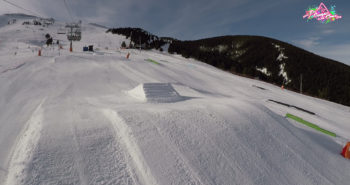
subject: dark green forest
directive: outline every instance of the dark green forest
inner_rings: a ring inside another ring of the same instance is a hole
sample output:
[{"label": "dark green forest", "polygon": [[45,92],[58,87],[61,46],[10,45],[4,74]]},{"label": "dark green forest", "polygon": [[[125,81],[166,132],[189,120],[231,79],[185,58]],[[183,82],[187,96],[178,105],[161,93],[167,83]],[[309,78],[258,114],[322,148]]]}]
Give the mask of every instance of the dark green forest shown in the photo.
[{"label": "dark green forest", "polygon": [[150,49],[154,49],[161,50],[161,46],[165,45],[167,42],[160,38],[142,29],[138,28],[114,28],[116,29],[111,29],[107,30],[107,33],[111,32],[110,33],[122,35],[126,36],[126,38],[131,40],[131,43],[127,43],[129,49],[130,48],[135,48]]},{"label": "dark green forest", "polygon": [[[345,105],[350,106],[350,67],[342,63],[322,57],[287,43],[277,40],[265,37],[257,36],[226,36],[190,41],[182,41],[170,38],[160,38],[149,33],[139,28],[121,28],[117,29],[112,29],[107,31],[117,34],[124,35],[132,40],[133,44],[141,41],[143,48],[148,49],[157,49],[161,50],[162,45],[169,44],[168,52],[179,54],[187,58],[193,58],[232,73],[252,78],[258,78],[264,81],[281,86],[282,84],[287,88],[294,91],[299,91],[301,76],[302,74],[303,93],[312,96],[317,97]],[[289,78],[287,82],[281,73],[281,65]],[[269,74],[265,74],[258,69],[266,68]]]}]

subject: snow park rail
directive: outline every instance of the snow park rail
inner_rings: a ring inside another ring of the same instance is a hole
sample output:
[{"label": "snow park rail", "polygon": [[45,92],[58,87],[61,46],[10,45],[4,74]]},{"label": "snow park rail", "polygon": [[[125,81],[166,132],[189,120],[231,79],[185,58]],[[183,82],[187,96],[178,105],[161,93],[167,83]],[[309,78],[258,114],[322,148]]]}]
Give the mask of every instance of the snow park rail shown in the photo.
[{"label": "snow park rail", "polygon": [[292,105],[291,105],[281,102],[270,99],[268,101],[276,103],[284,106],[294,108],[301,111],[305,112],[312,115],[316,115],[316,113],[312,112],[302,108]]},{"label": "snow park rail", "polygon": [[144,60],[152,63],[157,64],[159,65],[160,63],[154,60],[150,59],[146,59]]},{"label": "snow park rail", "polygon": [[336,137],[336,134],[334,133],[319,127],[320,126],[318,126],[314,124],[304,120],[301,118],[291,114],[287,113],[286,116],[286,117],[294,120],[309,127],[321,132],[330,136],[335,137]]}]

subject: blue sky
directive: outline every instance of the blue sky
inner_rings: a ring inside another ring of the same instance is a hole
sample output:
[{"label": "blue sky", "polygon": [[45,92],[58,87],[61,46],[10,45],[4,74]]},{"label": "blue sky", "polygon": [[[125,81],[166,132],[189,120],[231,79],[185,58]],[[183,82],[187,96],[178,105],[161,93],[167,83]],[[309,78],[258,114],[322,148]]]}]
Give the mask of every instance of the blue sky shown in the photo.
[{"label": "blue sky", "polygon": [[[225,35],[259,35],[273,38],[287,42],[325,57],[331,58],[350,65],[350,0],[344,0],[227,0],[137,0],[66,0],[74,19],[81,19],[87,22],[92,22],[102,24],[111,27],[140,27],[160,36],[169,36],[184,40],[190,40]],[[60,20],[68,21],[71,19],[64,5],[63,0],[30,0],[23,2],[23,0],[7,0],[21,5],[42,15],[53,17]],[[331,5],[336,5],[336,10],[343,18],[335,22],[327,24],[322,24],[315,21],[307,22],[302,17],[305,13],[306,9],[311,6],[318,6],[322,1],[329,9]]]}]

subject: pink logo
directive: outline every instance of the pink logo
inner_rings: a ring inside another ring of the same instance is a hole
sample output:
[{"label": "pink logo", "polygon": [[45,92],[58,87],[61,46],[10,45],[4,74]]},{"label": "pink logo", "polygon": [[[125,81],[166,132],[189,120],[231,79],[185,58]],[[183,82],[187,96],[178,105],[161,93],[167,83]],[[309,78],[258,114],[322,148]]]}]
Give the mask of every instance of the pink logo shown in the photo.
[{"label": "pink logo", "polygon": [[319,6],[319,7],[314,8],[310,8],[305,12],[307,13],[303,16],[304,20],[305,18],[309,18],[307,20],[309,21],[313,19],[316,19],[322,23],[324,23],[326,24],[342,18],[342,16],[337,15],[335,11],[335,6],[332,6],[330,12],[328,9],[322,2]]}]

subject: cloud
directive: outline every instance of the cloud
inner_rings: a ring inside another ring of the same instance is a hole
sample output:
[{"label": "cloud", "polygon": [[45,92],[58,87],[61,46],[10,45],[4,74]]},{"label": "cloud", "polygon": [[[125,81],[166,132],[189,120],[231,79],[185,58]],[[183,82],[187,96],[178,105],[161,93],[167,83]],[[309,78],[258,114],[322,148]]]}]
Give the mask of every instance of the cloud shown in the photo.
[{"label": "cloud", "polygon": [[328,58],[350,65],[350,43],[338,44],[333,44],[329,42],[323,42],[320,37],[311,37],[311,38],[300,40],[293,41],[296,45],[309,51],[321,56]]},{"label": "cloud", "polygon": [[298,40],[292,41],[303,48],[308,49],[312,49],[314,48],[320,44],[320,39],[322,38],[318,37],[311,37],[306,39],[300,40]]},{"label": "cloud", "polygon": [[325,29],[327,30],[323,30],[322,33],[326,35],[332,34],[336,32],[336,30],[332,29]]},{"label": "cloud", "polygon": [[350,66],[350,43],[346,43],[348,44],[331,45],[327,45],[317,48],[317,53],[328,58],[334,59],[335,60],[346,64]]}]

